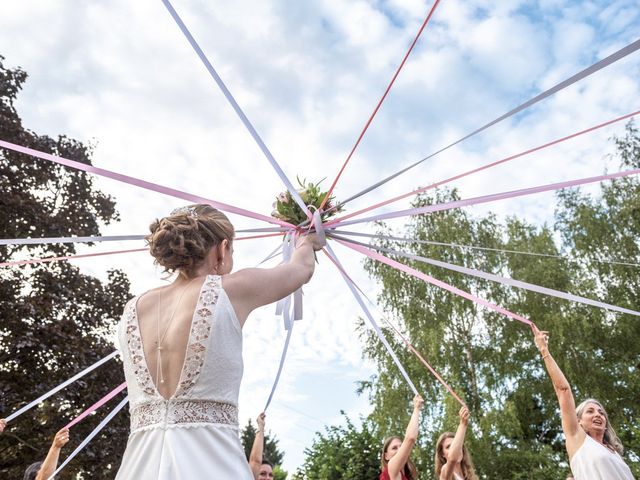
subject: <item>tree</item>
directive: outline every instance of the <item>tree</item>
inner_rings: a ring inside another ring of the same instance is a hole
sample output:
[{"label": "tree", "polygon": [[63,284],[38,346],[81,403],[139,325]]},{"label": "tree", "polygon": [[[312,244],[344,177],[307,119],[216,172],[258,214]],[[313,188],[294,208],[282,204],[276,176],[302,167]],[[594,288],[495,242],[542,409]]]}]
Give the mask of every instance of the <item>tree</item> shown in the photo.
[{"label": "tree", "polygon": [[[284,452],[281,451],[278,446],[278,439],[270,434],[265,432],[263,454],[263,458],[275,465],[281,465],[284,457]],[[249,460],[250,453],[251,451],[256,433],[256,429],[250,420],[248,420],[247,425],[241,430],[241,439],[247,460]]]},{"label": "tree", "polygon": [[317,433],[312,446],[305,450],[305,459],[303,464],[295,475],[293,480],[348,480],[377,479],[380,473],[380,462],[379,458],[382,441],[374,432],[373,425],[363,419],[361,429],[356,428],[347,416],[342,412],[345,418],[345,425],[326,427],[325,433]]},{"label": "tree", "polygon": [[[558,469],[568,468],[555,395],[532,342],[529,328],[370,259],[364,267],[384,287],[379,302],[422,354],[466,400],[474,416],[467,442],[482,478],[558,478]],[[494,250],[449,247],[424,243],[403,244],[382,239],[378,245],[594,298],[636,310],[640,307],[637,268],[601,262],[614,257],[640,264],[639,244],[640,232],[640,184],[633,178],[603,184],[601,197],[588,197],[578,190],[560,192],[555,226],[533,226],[513,216],[501,222],[492,214],[479,219],[460,209],[411,218],[403,236],[415,239],[484,247]],[[501,285],[398,257],[399,261],[534,320],[540,327],[551,331],[552,347],[557,359],[572,384],[577,400],[590,396],[602,399],[628,448],[639,452],[640,382],[637,375],[640,362],[640,321],[631,315],[609,313],[599,309]],[[384,436],[402,432],[408,418],[409,390],[376,337],[361,326],[366,355],[377,363],[379,373],[361,385],[361,390],[368,393],[374,407],[371,419]],[[457,406],[414,357],[386,331],[397,353],[426,400],[417,464],[422,474],[433,472],[434,441],[443,429],[455,429]],[[615,142],[624,167],[640,165],[640,142],[637,129],[630,125],[626,137]],[[455,191],[441,190],[432,195],[418,196],[415,207],[459,199]],[[640,471],[638,457],[626,456],[636,474]],[[498,250],[524,251],[551,256],[522,255]],[[389,234],[389,229],[380,224],[380,233]],[[559,248],[554,240],[557,236],[564,240]]]},{"label": "tree", "polygon": [[[78,268],[63,261],[24,267],[3,268],[0,272],[0,390],[1,394],[0,417],[5,416],[113,351],[114,347],[106,335],[113,330],[127,300],[131,297],[129,281],[123,271],[109,270],[107,282],[81,273]],[[114,199],[95,189],[91,176],[7,150],[0,149],[0,235],[4,238],[100,235],[100,227],[118,219]],[[21,478],[27,465],[44,458],[56,431],[124,380],[119,360],[112,360],[110,365],[96,370],[17,419],[0,438],[0,473],[3,478]],[[65,136],[53,138],[35,133],[25,128],[13,105],[28,75],[20,69],[7,69],[0,55],[0,139],[89,164],[92,148]],[[89,478],[114,478],[128,435],[128,414],[123,410],[57,478],[69,479],[80,473]],[[1,261],[28,257],[69,255],[75,253],[75,244],[51,244],[36,246],[0,246]],[[100,411],[71,429],[69,444],[64,448],[62,457],[71,452],[122,397],[118,397]]]}]

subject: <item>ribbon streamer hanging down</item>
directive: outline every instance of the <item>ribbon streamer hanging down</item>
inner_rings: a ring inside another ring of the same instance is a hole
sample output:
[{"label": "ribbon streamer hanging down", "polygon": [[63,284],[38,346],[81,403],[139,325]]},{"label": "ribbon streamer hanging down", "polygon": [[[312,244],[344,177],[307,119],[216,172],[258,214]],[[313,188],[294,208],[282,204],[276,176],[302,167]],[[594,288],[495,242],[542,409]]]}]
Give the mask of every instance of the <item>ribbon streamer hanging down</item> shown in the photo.
[{"label": "ribbon streamer hanging down", "polygon": [[[284,327],[287,333],[276,376],[263,411],[265,412],[270,405],[279,382],[288,351],[289,345],[293,330],[295,320],[300,320],[302,317],[302,304],[301,289],[298,289],[296,292],[278,301],[276,308],[276,315],[283,315]],[[283,244],[281,247],[283,251],[283,263],[288,263],[291,257],[295,245],[296,231],[287,233]],[[299,298],[297,296],[300,291]]]},{"label": "ribbon streamer hanging down", "polygon": [[276,376],[269,395],[265,406],[262,412],[266,412],[271,403],[281,375],[288,350],[291,337],[293,330],[293,323],[291,323],[291,326],[287,329],[287,333]]},{"label": "ribbon streamer hanging down", "polygon": [[[430,240],[424,240],[377,234],[370,234],[358,232],[339,230],[334,231],[341,235],[353,236],[371,238],[377,238],[392,241],[432,245],[474,250],[497,252],[548,258],[553,258],[568,262],[578,263],[580,260],[576,258],[575,259],[568,256],[557,255],[526,251],[485,247],[434,241]],[[608,260],[590,260],[597,263],[637,267],[640,267],[640,264],[636,263]]]},{"label": "ribbon streamer hanging down", "polygon": [[0,139],[0,147],[28,155],[79,170],[159,193],[189,201],[195,203],[203,203],[208,204],[220,210],[273,224],[277,224],[291,229],[293,225],[271,217],[256,213],[220,202],[195,195],[182,191],[139,179],[133,177],[61,157],[18,145]]},{"label": "ribbon streamer hanging down", "polygon": [[169,0],[161,0],[174,20],[222,92],[263,153],[287,188],[298,205],[307,215],[310,220],[311,213],[296,190],[287,177],[256,130],[251,123],[209,60],[172,5]]},{"label": "ribbon streamer hanging down", "polygon": [[110,392],[97,402],[88,408],[65,426],[68,429],[77,424],[92,413],[105,404],[118,394],[124,390],[127,386],[126,381]]},{"label": "ribbon streamer hanging down", "polygon": [[340,272],[352,293],[365,314],[377,336],[383,344],[385,348],[400,371],[402,375],[414,394],[414,395],[418,395],[418,391],[417,389],[391,347],[371,313],[341,264],[337,257],[328,243],[325,247],[325,253],[336,266]]},{"label": "ribbon streamer hanging down", "polygon": [[[277,302],[276,315],[283,314],[285,327],[287,333],[276,376],[265,406],[262,412],[266,412],[273,398],[275,392],[277,388],[287,354],[293,329],[293,321],[291,320],[292,312],[290,312],[290,296]],[[287,233],[283,242],[260,263],[261,265],[275,256],[282,250],[283,260],[285,263],[291,257],[291,251],[288,246],[292,236],[292,232]]]},{"label": "ribbon streamer hanging down", "polygon": [[[276,307],[276,315],[283,315],[284,325],[286,330],[292,329],[293,321],[301,320],[303,316],[302,297],[302,290],[300,287],[292,294],[278,301]],[[290,260],[294,250],[297,236],[297,232],[291,230],[285,237],[282,247],[283,263],[288,263]],[[293,297],[293,311],[291,315],[288,306],[290,303]]]},{"label": "ribbon streamer hanging down", "polygon": [[34,259],[13,261],[0,263],[0,267],[14,266],[43,263],[78,259],[92,257],[126,253],[148,251],[148,248],[124,250],[112,251],[96,253],[65,256],[57,257],[47,257]]},{"label": "ribbon streamer hanging down", "polygon": [[400,200],[452,182],[478,172],[483,171],[510,161],[558,144],[604,127],[640,114],[640,110],[616,118],[589,128],[566,136],[544,144],[484,165],[472,169],[445,179],[392,198],[388,200],[372,205],[339,217],[328,222],[327,226],[337,223],[362,214],[372,210],[377,209]]},{"label": "ribbon streamer hanging down", "polygon": [[594,73],[640,49],[640,39],[624,47],[616,52],[545,91],[540,94],[492,121],[468,134],[456,141],[444,147],[416,162],[389,176],[369,187],[344,200],[339,204],[344,205],[353,200],[374,190],[400,175],[433,157],[470,138],[496,124],[518,113],[590,75]]},{"label": "ribbon streamer hanging down", "polygon": [[[271,402],[279,381],[286,357],[295,321],[303,318],[302,288],[298,288],[292,295],[278,301],[276,308],[276,315],[283,315],[284,326],[287,334],[276,377],[264,409],[266,411]],[[295,248],[297,233],[296,231],[292,231],[286,234],[283,244],[265,259],[262,263],[273,257],[275,253],[282,249],[283,263],[289,262]],[[321,220],[320,211],[316,210],[312,216],[312,220],[316,231],[322,243],[326,245],[326,239]],[[292,297],[293,299],[293,308],[292,305]]]},{"label": "ribbon streamer hanging down", "polygon": [[430,213],[479,204],[481,204],[505,199],[518,197],[592,183],[640,174],[640,169],[633,169],[615,173],[550,184],[505,192],[492,194],[455,201],[382,214],[364,218],[356,219],[338,223],[333,227],[338,226],[343,227],[348,225],[382,220],[407,216]]},{"label": "ribbon streamer hanging down", "polygon": [[117,414],[128,403],[129,397],[127,396],[111,411],[107,417],[100,422],[100,423],[63,462],[47,480],[53,480],[55,476],[101,431]]},{"label": "ribbon streamer hanging down", "polygon": [[493,303],[483,299],[437,279],[426,274],[394,260],[365,248],[347,241],[336,239],[336,241],[345,246],[361,253],[366,256],[411,275],[424,281],[432,284],[471,301],[479,305],[502,314],[511,319],[517,320],[525,324],[530,326],[534,325],[532,321],[510,311]]},{"label": "ribbon streamer hanging down", "polygon": [[15,419],[24,413],[50,397],[59,391],[63,389],[80,378],[94,370],[113,358],[118,355],[118,351],[115,351],[92,365],[86,368],[74,376],[67,380],[18,410],[7,417],[5,421],[9,422]]},{"label": "ribbon streamer hanging down", "polygon": [[333,235],[333,238],[339,239],[379,251],[402,257],[476,277],[506,285],[519,288],[546,295],[600,308],[636,316],[640,316],[640,312],[565,292],[493,274],[417,255],[375,245],[361,243],[338,235]]}]

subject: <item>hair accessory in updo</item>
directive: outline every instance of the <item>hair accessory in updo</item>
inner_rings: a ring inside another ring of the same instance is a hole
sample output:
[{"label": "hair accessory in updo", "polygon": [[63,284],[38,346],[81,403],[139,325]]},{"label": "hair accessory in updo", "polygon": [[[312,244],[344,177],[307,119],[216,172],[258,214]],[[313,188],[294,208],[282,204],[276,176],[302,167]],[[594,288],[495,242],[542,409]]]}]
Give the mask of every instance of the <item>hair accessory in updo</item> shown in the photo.
[{"label": "hair accessory in updo", "polygon": [[234,227],[223,213],[207,204],[195,204],[178,208],[172,211],[170,215],[161,219],[156,219],[150,226],[150,234],[145,237],[151,254],[154,258],[156,263],[164,268],[166,272],[171,273],[177,271],[188,278],[193,277],[195,270],[203,263],[210,250],[226,240],[229,249],[234,236]]},{"label": "hair accessory in updo", "polygon": [[198,218],[198,214],[196,210],[193,206],[183,206],[185,207],[180,207],[175,209],[171,211],[170,215],[175,215],[184,214],[190,216],[194,218]]}]

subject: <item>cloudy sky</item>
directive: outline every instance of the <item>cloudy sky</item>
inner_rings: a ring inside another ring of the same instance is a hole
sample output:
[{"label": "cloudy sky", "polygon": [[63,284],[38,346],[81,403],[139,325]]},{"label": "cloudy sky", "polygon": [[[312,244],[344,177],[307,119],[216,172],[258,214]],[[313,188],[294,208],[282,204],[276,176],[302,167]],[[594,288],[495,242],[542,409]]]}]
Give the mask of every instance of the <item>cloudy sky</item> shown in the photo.
[{"label": "cloudy sky", "polygon": [[[30,76],[16,106],[26,126],[40,134],[64,134],[95,145],[94,165],[269,215],[274,195],[285,189],[176,26],[160,1],[4,0],[0,16],[0,51],[6,66],[23,68]],[[432,4],[421,0],[321,0],[304,2],[175,0],[174,5],[290,179],[300,176],[329,183],[334,178]],[[455,140],[640,37],[638,0],[605,0],[597,1],[443,0],[337,186],[337,198],[346,197]],[[366,399],[355,396],[355,381],[369,377],[374,367],[363,361],[354,326],[359,310],[335,269],[322,258],[316,275],[305,289],[305,319],[297,323],[281,383],[268,415],[268,428],[276,434],[285,453],[285,469],[299,466],[316,430],[341,421],[340,410],[356,415],[369,412]],[[349,205],[351,211],[639,109],[640,54],[636,53],[524,112],[451,149]],[[624,128],[619,124],[455,183],[463,198],[616,171],[617,165],[604,157],[611,149],[609,138]],[[267,399],[284,339],[282,324],[270,306],[255,313],[245,328],[245,375],[241,393],[241,422],[257,415]],[[104,235],[141,234],[152,219],[163,215],[184,202],[101,178],[96,185],[115,197],[123,220],[102,230]],[[130,277],[137,293],[163,282],[146,253],[75,262],[85,270],[103,278],[108,268],[123,268]],[[469,208],[475,213],[516,213],[539,224],[552,219],[553,193]],[[236,266],[253,266],[278,245],[276,239],[237,242]],[[336,251],[357,283],[375,299],[377,288],[362,271],[361,259],[337,246]],[[93,252],[137,247],[136,242],[93,246]],[[237,228],[265,226],[259,222],[231,215]],[[408,199],[389,206],[387,210],[408,208]],[[403,218],[389,223],[401,229]]]}]

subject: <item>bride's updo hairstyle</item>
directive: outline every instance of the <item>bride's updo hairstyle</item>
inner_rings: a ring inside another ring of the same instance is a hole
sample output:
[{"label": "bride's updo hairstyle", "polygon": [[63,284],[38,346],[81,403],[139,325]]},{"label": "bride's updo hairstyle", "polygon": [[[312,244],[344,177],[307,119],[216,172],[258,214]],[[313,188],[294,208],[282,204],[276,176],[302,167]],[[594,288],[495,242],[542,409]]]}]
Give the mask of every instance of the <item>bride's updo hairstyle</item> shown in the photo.
[{"label": "bride's updo hairstyle", "polygon": [[225,239],[231,244],[234,236],[234,230],[233,226],[225,214],[207,204],[197,204],[176,209],[169,215],[159,220],[157,218],[150,226],[150,234],[145,237],[151,254],[155,259],[155,263],[163,267],[165,272],[172,273],[176,271],[188,278],[192,277],[196,268],[198,268],[212,248],[218,245]]}]

